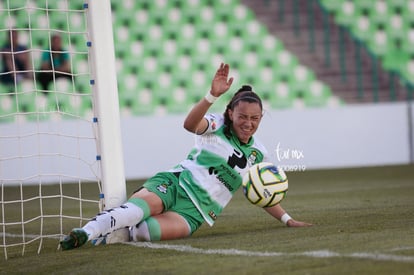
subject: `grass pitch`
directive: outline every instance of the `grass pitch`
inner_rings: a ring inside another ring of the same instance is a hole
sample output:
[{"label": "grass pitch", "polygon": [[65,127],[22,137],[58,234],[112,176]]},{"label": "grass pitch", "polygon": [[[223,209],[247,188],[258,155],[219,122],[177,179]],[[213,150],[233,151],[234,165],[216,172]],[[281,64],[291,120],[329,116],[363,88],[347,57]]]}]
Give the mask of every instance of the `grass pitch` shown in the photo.
[{"label": "grass pitch", "polygon": [[[14,255],[6,261],[0,251],[0,274],[22,273],[29,274],[214,274],[413,274],[414,266],[414,165],[402,166],[380,167],[288,173],[289,183],[289,192],[282,205],[294,218],[311,222],[315,226],[307,228],[287,228],[259,208],[249,204],[240,190],[212,228],[205,225],[190,238],[163,242],[119,244],[95,247],[88,244],[80,249],[62,252],[57,250],[58,239],[44,240],[43,250],[39,255],[27,248],[24,256]],[[142,182],[128,182],[128,189],[131,193]]]}]

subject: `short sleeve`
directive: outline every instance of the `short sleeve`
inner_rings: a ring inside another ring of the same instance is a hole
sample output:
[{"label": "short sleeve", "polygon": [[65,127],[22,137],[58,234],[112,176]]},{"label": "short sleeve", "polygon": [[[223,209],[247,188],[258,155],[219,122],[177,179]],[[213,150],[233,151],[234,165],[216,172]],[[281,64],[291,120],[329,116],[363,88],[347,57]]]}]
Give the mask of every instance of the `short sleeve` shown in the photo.
[{"label": "short sleeve", "polygon": [[209,113],[204,116],[208,123],[208,127],[207,128],[201,135],[209,134],[213,133],[219,129],[224,123],[224,119],[223,115]]}]

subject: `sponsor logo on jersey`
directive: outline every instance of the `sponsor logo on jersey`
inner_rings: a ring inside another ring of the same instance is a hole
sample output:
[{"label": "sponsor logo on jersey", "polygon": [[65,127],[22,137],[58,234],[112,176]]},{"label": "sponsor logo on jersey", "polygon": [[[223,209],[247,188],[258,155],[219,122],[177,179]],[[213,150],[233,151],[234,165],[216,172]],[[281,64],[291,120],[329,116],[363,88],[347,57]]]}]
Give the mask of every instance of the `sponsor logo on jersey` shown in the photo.
[{"label": "sponsor logo on jersey", "polygon": [[[209,174],[211,175],[215,175],[217,180],[221,182],[230,192],[234,191],[234,189],[230,183],[229,184],[228,179],[235,180],[236,180],[236,177],[232,171],[228,167],[223,164],[222,164],[218,167],[209,167]],[[225,173],[221,173],[218,171],[221,171]]]},{"label": "sponsor logo on jersey", "polygon": [[161,184],[156,187],[157,190],[164,194],[166,194],[168,190],[166,189],[168,189],[168,185],[164,183],[165,184]]},{"label": "sponsor logo on jersey", "polygon": [[216,121],[214,116],[213,115],[210,119],[210,121],[211,129],[214,130],[216,129],[217,125]]},{"label": "sponsor logo on jersey", "polygon": [[248,157],[248,161],[249,167],[255,164],[256,162],[257,157],[257,153],[256,151],[252,151]]}]

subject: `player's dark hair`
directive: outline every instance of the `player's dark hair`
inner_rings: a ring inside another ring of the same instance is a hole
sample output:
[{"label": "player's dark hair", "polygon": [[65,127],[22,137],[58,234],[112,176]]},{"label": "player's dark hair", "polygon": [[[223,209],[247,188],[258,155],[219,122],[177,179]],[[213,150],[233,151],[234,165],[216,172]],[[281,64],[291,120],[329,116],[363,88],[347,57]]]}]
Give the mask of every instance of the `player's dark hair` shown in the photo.
[{"label": "player's dark hair", "polygon": [[251,86],[247,85],[243,85],[234,95],[228,104],[224,113],[224,123],[225,127],[224,130],[224,134],[228,137],[232,136],[230,132],[232,124],[232,120],[231,122],[229,115],[229,110],[233,110],[240,102],[259,103],[261,109],[263,110],[262,102],[260,98],[253,90]]}]

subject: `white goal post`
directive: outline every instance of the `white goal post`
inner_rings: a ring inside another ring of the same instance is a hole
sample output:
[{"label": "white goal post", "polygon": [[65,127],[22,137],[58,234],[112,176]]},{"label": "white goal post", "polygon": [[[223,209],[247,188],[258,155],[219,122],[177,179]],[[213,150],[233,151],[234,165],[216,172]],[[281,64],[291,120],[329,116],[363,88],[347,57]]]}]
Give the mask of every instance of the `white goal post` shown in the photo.
[{"label": "white goal post", "polygon": [[[80,227],[99,211],[118,206],[126,201],[126,193],[114,48],[110,0],[6,0],[0,2],[0,44],[18,35],[18,40],[11,39],[9,48],[0,45],[0,257],[8,258],[33,252],[38,253],[45,249],[56,249],[60,239],[74,227]],[[58,59],[59,54],[69,65],[69,72],[61,68],[57,62],[50,67],[43,67],[43,61]],[[38,80],[43,72],[52,75],[49,87],[45,90]],[[62,48],[52,47],[53,36],[61,36]],[[11,56],[13,68],[3,69]],[[27,63],[19,62],[25,55]],[[17,49],[13,43],[23,46]]]},{"label": "white goal post", "polygon": [[105,195],[105,208],[110,208],[118,206],[126,200],[125,176],[124,174],[123,155],[121,139],[120,116],[117,84],[115,60],[115,51],[113,39],[112,21],[110,0],[89,0],[89,28],[91,36],[91,63],[94,73],[94,88],[95,108],[98,120],[99,137],[98,141],[101,152],[101,156],[103,191]]}]

